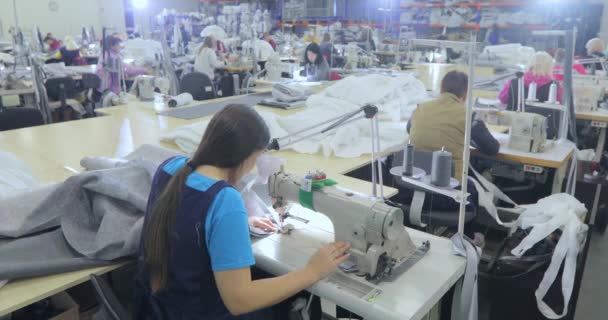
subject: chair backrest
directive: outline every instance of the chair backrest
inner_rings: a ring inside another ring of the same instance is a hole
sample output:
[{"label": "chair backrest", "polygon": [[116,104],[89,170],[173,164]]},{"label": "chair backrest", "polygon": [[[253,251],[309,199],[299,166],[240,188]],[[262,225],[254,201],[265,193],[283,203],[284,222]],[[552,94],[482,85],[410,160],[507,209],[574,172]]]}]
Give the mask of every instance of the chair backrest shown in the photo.
[{"label": "chair backrest", "polygon": [[201,101],[201,100],[214,99],[216,96],[214,86],[211,80],[206,74],[198,72],[193,72],[187,74],[183,76],[180,82],[180,93],[189,93],[193,96],[194,100]]},{"label": "chair backrest", "polygon": [[73,97],[76,93],[76,84],[73,78],[69,77],[61,77],[55,78],[47,79],[45,83],[48,99],[56,101],[61,101],[65,99]]},{"label": "chair backrest", "polygon": [[113,291],[109,285],[104,279],[99,276],[95,275],[91,275],[91,282],[95,291],[98,302],[100,306],[103,310],[105,316],[109,317],[110,320],[128,320],[131,318],[123,306],[115,295]]},{"label": "chair backrest", "polygon": [[86,90],[87,89],[97,89],[99,88],[101,84],[101,80],[99,76],[95,74],[91,73],[86,73],[82,75],[82,88]]},{"label": "chair backrest", "polygon": [[23,128],[35,126],[44,125],[44,122],[42,114],[40,110],[34,108],[16,107],[12,107],[8,108],[0,108],[0,131],[10,130]]}]

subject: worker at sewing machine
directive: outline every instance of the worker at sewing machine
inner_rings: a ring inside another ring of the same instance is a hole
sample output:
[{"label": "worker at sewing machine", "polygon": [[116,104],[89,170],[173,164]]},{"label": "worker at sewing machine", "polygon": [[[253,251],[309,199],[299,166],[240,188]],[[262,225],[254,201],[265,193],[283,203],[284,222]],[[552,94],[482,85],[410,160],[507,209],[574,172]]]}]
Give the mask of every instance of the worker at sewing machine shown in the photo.
[{"label": "worker at sewing machine", "polygon": [[[564,77],[564,67],[566,59],[566,54],[564,49],[558,47],[554,54],[554,59],[555,63],[553,68],[555,80],[559,81],[563,81]],[[572,68],[574,74],[584,75],[587,74],[586,70],[583,64],[577,63],[573,63]]]},{"label": "worker at sewing machine", "polygon": [[[549,99],[550,87],[555,81],[553,74],[554,64],[553,59],[549,54],[543,51],[539,51],[534,54],[523,76],[525,95],[527,97],[529,88],[532,83],[536,83],[536,97],[541,102],[545,102]],[[518,78],[508,81],[500,92],[498,97],[501,103],[507,106],[507,110],[517,110],[516,106],[518,99],[517,93],[518,83]],[[556,83],[557,89],[557,101],[561,103],[563,91],[562,86]]]},{"label": "worker at sewing machine", "polygon": [[[605,58],[605,54],[604,52],[606,48],[604,41],[599,38],[592,38],[587,42],[585,47],[586,49],[586,55],[582,58],[586,59],[591,58]],[[601,63],[598,62],[596,63],[587,64],[586,67],[593,74],[592,69],[599,70],[603,70],[603,67]]]},{"label": "worker at sewing machine", "polygon": [[302,76],[305,76],[308,81],[328,81],[330,77],[330,68],[328,63],[323,56],[319,45],[315,43],[310,43],[307,47],[304,54],[304,68],[302,72]]},{"label": "worker at sewing machine", "polygon": [[[463,152],[465,136],[466,109],[465,104],[467,95],[468,75],[459,71],[450,71],[443,77],[441,84],[441,94],[439,98],[429,102],[421,104],[413,113],[408,125],[410,143],[418,150],[429,151],[437,151],[443,148],[451,153],[455,164],[454,177],[461,182],[463,163]],[[498,153],[500,146],[498,142],[492,135],[482,120],[474,119],[471,128],[471,144],[481,152],[488,155],[494,155]],[[458,210],[458,204],[450,199],[449,201],[437,201],[433,203],[433,208],[438,209],[443,205],[445,210]],[[469,189],[473,199],[472,203],[476,205],[475,187],[470,183]]]},{"label": "worker at sewing machine", "polygon": [[215,52],[214,47],[214,41],[213,37],[209,36],[204,39],[203,45],[198,50],[195,60],[194,70],[201,73],[206,74],[213,82],[215,75],[215,69],[222,67],[226,65],[226,63],[223,57],[218,58]]},{"label": "worker at sewing machine", "polygon": [[47,33],[44,39],[44,43],[47,45],[47,49],[50,53],[51,52],[58,50],[61,46],[61,42],[59,41],[55,38],[53,36],[51,33]]},{"label": "worker at sewing machine", "polygon": [[[104,61],[114,61],[111,63],[122,63],[122,57],[121,53],[122,47],[122,41],[117,35],[109,35],[104,40],[104,47],[107,49],[99,59],[97,67],[97,74],[102,80],[102,84],[98,90],[102,92],[108,89],[117,94],[119,94],[121,90],[120,75],[116,72],[104,72]],[[147,73],[147,69],[142,67],[138,67],[126,64],[123,65],[125,76],[128,78],[134,78],[135,76],[142,75]]]},{"label": "worker at sewing machine", "polygon": [[272,310],[266,309],[309,287],[326,276],[348,257],[349,243],[334,243],[324,246],[311,257],[306,267],[282,276],[253,281],[251,268],[255,263],[249,233],[247,213],[241,195],[233,186],[255,166],[257,159],[267,147],[270,137],[269,130],[264,121],[254,109],[243,105],[229,105],[212,118],[197,150],[191,158],[175,157],[166,160],[158,169],[153,180],[145,218],[140,257],[140,269],[136,285],[136,319],[165,319],[169,318],[208,319],[225,319],[242,314],[248,319],[273,319]]}]

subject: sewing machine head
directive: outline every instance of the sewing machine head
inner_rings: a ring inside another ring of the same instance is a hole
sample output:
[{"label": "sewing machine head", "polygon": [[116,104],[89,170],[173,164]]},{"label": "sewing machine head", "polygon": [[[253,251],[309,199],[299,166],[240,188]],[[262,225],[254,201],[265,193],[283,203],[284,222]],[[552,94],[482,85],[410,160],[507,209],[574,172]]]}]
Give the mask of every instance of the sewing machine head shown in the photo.
[{"label": "sewing machine head", "polygon": [[[336,241],[345,241],[351,244],[350,256],[356,263],[357,275],[366,276],[369,281],[376,281],[388,275],[416,252],[416,248],[403,225],[403,213],[401,209],[390,206],[381,200],[375,199],[335,186],[327,186],[311,191],[310,195],[312,200],[307,206],[312,206],[312,210],[325,214],[333,223]],[[282,170],[269,178],[269,195],[281,201],[291,201],[300,202],[302,192],[307,192],[301,190],[302,178],[282,172]]]},{"label": "sewing machine head", "polygon": [[509,141],[509,148],[526,152],[530,152],[537,153],[542,152],[547,138],[547,118],[538,114],[522,112],[506,112],[511,119],[511,127]]}]

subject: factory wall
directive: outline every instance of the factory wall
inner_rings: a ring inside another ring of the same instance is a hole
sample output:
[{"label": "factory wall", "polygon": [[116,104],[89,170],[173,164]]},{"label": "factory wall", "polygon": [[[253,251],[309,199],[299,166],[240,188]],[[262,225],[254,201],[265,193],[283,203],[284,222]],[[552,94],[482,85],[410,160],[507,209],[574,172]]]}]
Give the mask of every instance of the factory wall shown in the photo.
[{"label": "factory wall", "polygon": [[[62,38],[66,35],[71,34],[80,34],[82,26],[94,26],[99,33],[102,25],[113,26],[118,28],[124,30],[124,9],[123,0],[54,0],[57,4],[57,11],[49,10],[49,1],[43,0],[17,0],[17,13],[20,26],[26,35],[30,33],[34,25],[38,26],[43,34],[50,32],[56,36]],[[8,32],[9,28],[14,25],[13,0],[0,0],[0,20],[5,39],[10,39]]]},{"label": "factory wall", "polygon": [[[28,35],[34,25],[38,26],[43,34],[50,32],[60,39],[67,35],[79,35],[83,26],[94,26],[100,36],[102,26],[114,28],[121,32],[125,31],[125,0],[53,0],[59,5],[56,11],[49,10],[49,0],[17,0],[17,11],[19,23],[23,31]],[[148,0],[148,7],[134,12],[136,25],[147,26],[150,16],[156,15],[164,8],[174,8],[180,11],[197,11],[199,2],[195,0]],[[5,39],[10,39],[8,32],[10,26],[14,25],[13,0],[0,0],[0,23]]]}]

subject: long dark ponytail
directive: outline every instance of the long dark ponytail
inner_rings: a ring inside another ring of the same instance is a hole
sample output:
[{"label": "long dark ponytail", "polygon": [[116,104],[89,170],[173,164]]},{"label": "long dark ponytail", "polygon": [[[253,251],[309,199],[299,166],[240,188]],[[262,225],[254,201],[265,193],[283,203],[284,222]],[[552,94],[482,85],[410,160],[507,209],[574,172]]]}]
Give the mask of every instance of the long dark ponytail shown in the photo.
[{"label": "long dark ponytail", "polygon": [[233,104],[226,107],[213,116],[195,153],[186,166],[178,171],[171,179],[156,201],[152,214],[145,226],[144,246],[147,264],[150,270],[152,290],[156,292],[166,287],[168,280],[168,266],[170,250],[171,235],[174,229],[175,215],[181,199],[181,193],[187,178],[197,166],[206,165],[230,169],[229,181],[232,185],[237,183],[237,175],[244,162],[255,152],[265,149],[270,139],[269,130],[262,118],[253,108],[243,105],[237,105]]}]

